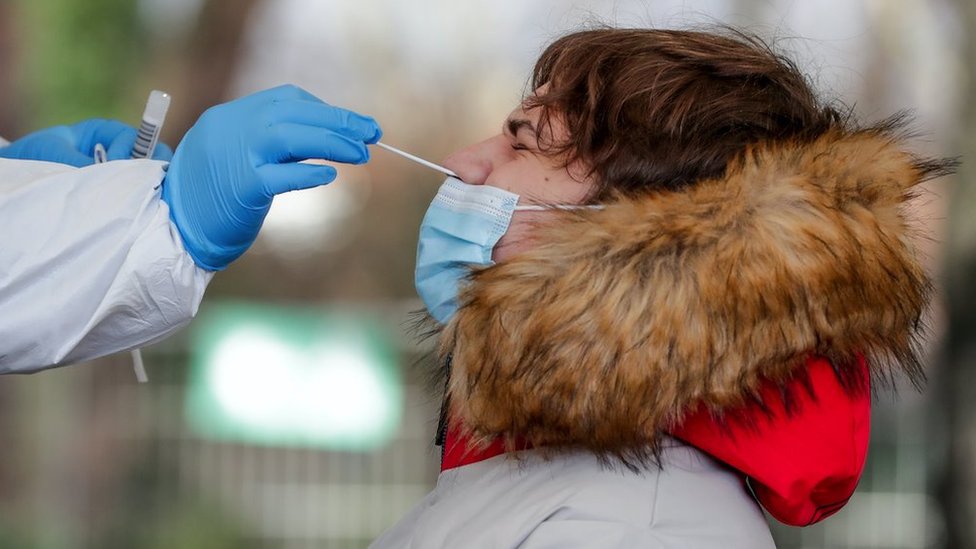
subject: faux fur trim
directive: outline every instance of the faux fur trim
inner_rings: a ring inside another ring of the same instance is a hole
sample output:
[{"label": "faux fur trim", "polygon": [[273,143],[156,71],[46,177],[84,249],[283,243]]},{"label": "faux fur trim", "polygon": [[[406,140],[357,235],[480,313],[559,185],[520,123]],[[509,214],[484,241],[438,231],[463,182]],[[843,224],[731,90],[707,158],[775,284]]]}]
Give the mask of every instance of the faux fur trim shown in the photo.
[{"label": "faux fur trim", "polygon": [[905,205],[919,182],[938,173],[938,164],[923,162],[902,150],[898,139],[879,129],[829,135],[811,143],[756,146],[731,168],[725,178],[700,183],[684,191],[616,199],[604,209],[558,214],[559,219],[538,228],[538,241],[546,243],[521,256],[474,273],[461,297],[462,307],[441,335],[440,354],[453,356],[448,392],[451,412],[476,440],[519,436],[540,447],[583,447],[601,455],[634,456],[653,451],[658,436],[693,406],[702,402],[717,412],[753,398],[762,379],[784,382],[801,373],[806,359],[813,354],[830,358],[841,377],[859,352],[867,357],[875,377],[901,371],[918,384],[924,379],[917,354],[921,315],[929,299],[931,284],[915,254]]}]

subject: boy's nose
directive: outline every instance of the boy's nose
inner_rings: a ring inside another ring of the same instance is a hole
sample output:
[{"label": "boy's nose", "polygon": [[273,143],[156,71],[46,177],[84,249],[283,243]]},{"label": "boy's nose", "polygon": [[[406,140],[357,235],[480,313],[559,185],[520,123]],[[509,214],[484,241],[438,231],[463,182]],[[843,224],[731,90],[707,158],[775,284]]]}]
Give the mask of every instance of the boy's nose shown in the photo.
[{"label": "boy's nose", "polygon": [[443,165],[457,174],[465,183],[479,185],[484,184],[498,162],[502,161],[502,150],[499,146],[504,137],[498,136],[492,138],[461,149],[451,154],[444,160]]}]

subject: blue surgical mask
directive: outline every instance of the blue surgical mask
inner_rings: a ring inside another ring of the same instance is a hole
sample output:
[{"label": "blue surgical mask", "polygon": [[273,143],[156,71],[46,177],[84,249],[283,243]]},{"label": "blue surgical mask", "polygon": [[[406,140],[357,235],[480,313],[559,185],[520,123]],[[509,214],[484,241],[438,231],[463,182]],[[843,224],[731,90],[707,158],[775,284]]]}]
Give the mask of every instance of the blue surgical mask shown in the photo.
[{"label": "blue surgical mask", "polygon": [[580,206],[542,206],[534,205],[518,206],[519,195],[503,189],[486,185],[470,185],[449,176],[442,185],[427,211],[420,228],[415,274],[415,286],[427,309],[438,322],[446,324],[457,311],[460,285],[472,267],[492,265],[492,252],[498,241],[507,230],[514,212],[522,210],[544,210],[554,208],[575,208]]}]

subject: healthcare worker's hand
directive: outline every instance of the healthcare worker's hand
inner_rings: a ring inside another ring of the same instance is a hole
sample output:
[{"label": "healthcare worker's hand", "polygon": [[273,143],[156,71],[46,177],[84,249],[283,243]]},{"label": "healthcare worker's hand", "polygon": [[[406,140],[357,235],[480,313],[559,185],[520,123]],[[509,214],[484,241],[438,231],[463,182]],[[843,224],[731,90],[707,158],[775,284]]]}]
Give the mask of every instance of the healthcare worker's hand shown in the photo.
[{"label": "healthcare worker's hand", "polygon": [[[58,126],[40,130],[15,141],[0,149],[0,157],[24,160],[36,160],[61,163],[79,167],[94,164],[94,151],[96,144],[102,144],[106,149],[108,160],[129,159],[136,140],[137,132],[135,128],[114,120],[91,119],[68,126]],[[152,157],[159,160],[169,160],[172,156],[172,151],[165,145],[159,142]]]},{"label": "healthcare worker's hand", "polygon": [[221,270],[247,250],[255,239],[276,194],[323,185],[335,179],[337,170],[330,166],[297,163],[308,158],[356,164],[364,163],[370,158],[366,144],[376,143],[382,132],[374,119],[328,105],[302,89],[289,85],[259,92],[207,110],[187,133],[177,149],[163,183],[163,199],[171,209],[171,217],[181,234],[185,247],[198,266],[210,270]]}]

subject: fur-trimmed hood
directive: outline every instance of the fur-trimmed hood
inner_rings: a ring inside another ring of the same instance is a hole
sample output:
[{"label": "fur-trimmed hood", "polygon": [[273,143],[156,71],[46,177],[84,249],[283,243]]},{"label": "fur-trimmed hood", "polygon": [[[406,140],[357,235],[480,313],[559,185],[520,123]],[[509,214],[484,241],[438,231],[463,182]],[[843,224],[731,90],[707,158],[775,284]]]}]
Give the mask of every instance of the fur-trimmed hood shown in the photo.
[{"label": "fur-trimmed hood", "polygon": [[452,356],[448,393],[451,413],[476,440],[518,436],[540,447],[583,447],[602,455],[641,456],[652,450],[659,436],[692,407],[702,403],[717,412],[753,399],[763,378],[783,383],[801,373],[810,355],[829,357],[842,379],[858,353],[867,356],[875,378],[901,371],[917,384],[923,377],[917,354],[922,312],[929,298],[931,284],[916,255],[906,204],[919,182],[944,172],[945,164],[912,157],[886,129],[829,134],[811,143],[755,146],[730,168],[724,178],[699,183],[683,191],[616,199],[600,210],[566,212],[537,230],[539,246],[527,253],[473,273],[461,299],[461,308],[440,336],[440,354]]}]

